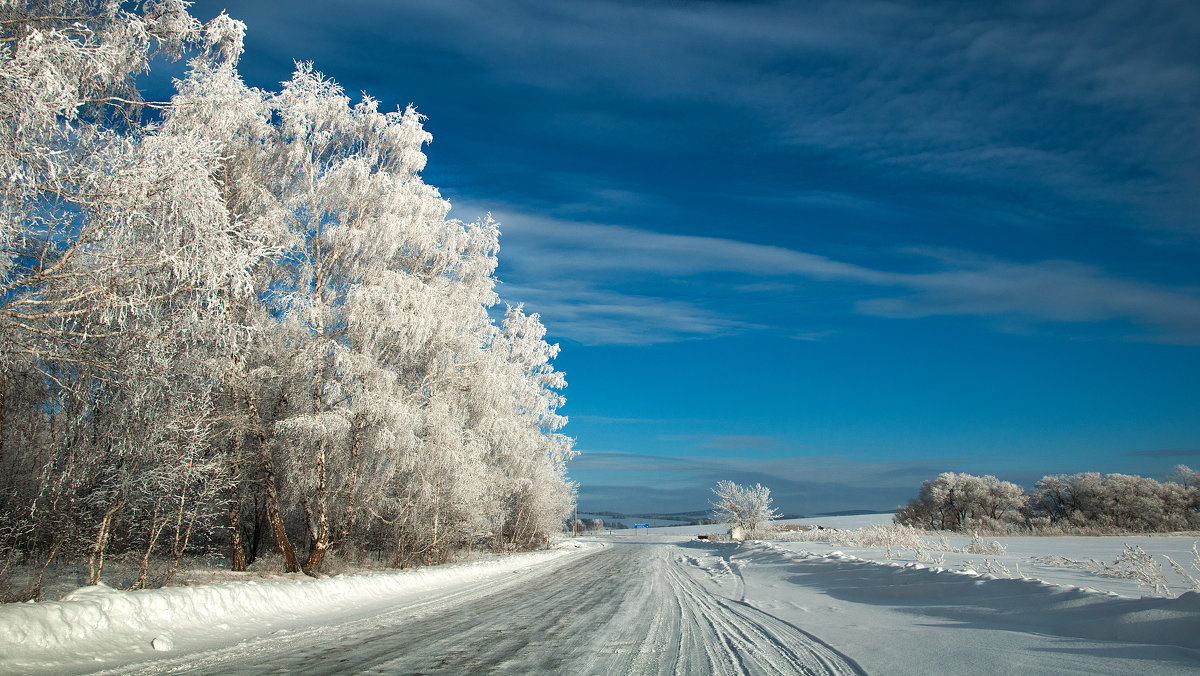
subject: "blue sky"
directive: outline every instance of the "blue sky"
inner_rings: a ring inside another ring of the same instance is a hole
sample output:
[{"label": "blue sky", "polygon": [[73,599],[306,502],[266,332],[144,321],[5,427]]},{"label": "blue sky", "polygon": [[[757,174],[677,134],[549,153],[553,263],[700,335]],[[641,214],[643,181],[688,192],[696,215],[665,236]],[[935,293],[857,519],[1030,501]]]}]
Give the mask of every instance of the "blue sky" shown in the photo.
[{"label": "blue sky", "polygon": [[1050,3],[820,2],[351,0],[347,2],[195,2],[192,14],[205,21],[223,9],[249,25],[241,73],[253,85],[276,89],[297,60],[308,60],[351,92],[366,91],[389,107],[416,104],[434,137],[424,178],[454,204],[454,216],[470,221],[489,211],[501,222],[501,296],[542,315],[569,381],[565,411],[581,454],[570,466],[582,509],[681,511],[705,508],[710,487],[723,478],[767,484],[788,513],[894,508],[940,471],[987,473],[1028,485],[1046,473],[1097,471],[1163,476],[1174,464],[1200,465],[1200,5],[1186,1]]}]

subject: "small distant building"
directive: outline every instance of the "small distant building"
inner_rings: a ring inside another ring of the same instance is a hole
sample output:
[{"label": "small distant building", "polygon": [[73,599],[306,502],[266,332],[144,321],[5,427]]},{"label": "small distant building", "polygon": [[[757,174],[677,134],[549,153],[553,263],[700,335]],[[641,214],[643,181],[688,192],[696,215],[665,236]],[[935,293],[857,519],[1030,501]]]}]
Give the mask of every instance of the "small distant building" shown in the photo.
[{"label": "small distant building", "polygon": [[743,542],[746,538],[746,533],[744,528],[740,526],[733,526],[729,531],[729,535],[731,539],[738,542]]}]

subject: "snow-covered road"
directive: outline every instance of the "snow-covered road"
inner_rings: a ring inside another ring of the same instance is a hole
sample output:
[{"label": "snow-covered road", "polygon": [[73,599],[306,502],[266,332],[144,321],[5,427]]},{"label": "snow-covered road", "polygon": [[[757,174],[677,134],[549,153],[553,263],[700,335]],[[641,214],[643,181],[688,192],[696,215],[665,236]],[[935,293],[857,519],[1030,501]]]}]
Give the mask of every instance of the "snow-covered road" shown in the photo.
[{"label": "snow-covered road", "polygon": [[[711,543],[664,535],[613,536],[564,541],[551,550],[431,568],[327,578],[234,583],[130,592],[86,587],[62,602],[0,605],[0,673],[423,674],[511,673],[594,674],[970,674],[1172,674],[1200,672],[1200,593],[1142,598],[1032,579],[1011,579],[909,563],[867,560],[838,551],[814,552],[799,549],[812,543]],[[1046,537],[1043,547],[1069,547],[1075,542]],[[1160,547],[1187,549],[1179,542],[1162,540]]]},{"label": "snow-covered road", "polygon": [[427,601],[370,617],[265,638],[214,651],[203,652],[149,665],[141,673],[197,673],[230,674],[436,673],[685,674],[860,674],[856,664],[809,633],[746,605],[713,594],[688,573],[689,564],[679,548],[648,538],[614,542],[552,564],[550,570],[520,571],[500,580],[484,581]]}]

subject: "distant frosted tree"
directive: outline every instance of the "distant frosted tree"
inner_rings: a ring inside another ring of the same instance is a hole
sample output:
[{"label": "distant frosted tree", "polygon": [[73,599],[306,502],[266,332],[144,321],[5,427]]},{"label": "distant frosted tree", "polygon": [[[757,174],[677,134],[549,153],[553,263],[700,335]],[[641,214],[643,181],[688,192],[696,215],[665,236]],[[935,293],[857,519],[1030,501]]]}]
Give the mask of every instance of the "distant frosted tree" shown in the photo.
[{"label": "distant frosted tree", "polygon": [[900,524],[928,528],[960,531],[1028,529],[1095,532],[1149,532],[1195,529],[1200,523],[1200,488],[1185,483],[1193,476],[1182,466],[1165,483],[1136,475],[1087,473],[1044,476],[1027,494],[1017,485],[994,478],[947,472],[922,483],[919,495],[897,511],[895,519]]},{"label": "distant frosted tree", "polygon": [[1200,487],[1186,485],[1190,475],[1185,465],[1163,483],[1136,475],[1087,473],[1047,476],[1038,481],[1030,495],[1027,510],[1031,518],[1065,530],[1084,529],[1091,531],[1122,532],[1166,531],[1192,529],[1200,525]]},{"label": "distant frosted tree", "polygon": [[1019,520],[1019,510],[1026,500],[1022,489],[1014,483],[1002,481],[991,475],[980,477],[962,473],[944,472],[931,481],[923,481],[918,497],[910,500],[907,505],[897,511],[896,519],[898,523],[926,528],[962,531],[983,528],[988,530],[1004,527]]},{"label": "distant frosted tree", "polygon": [[1200,472],[1192,469],[1186,465],[1181,464],[1175,466],[1166,478],[1167,482],[1174,483],[1187,488],[1200,488]]},{"label": "distant frosted tree", "polygon": [[748,536],[762,532],[772,520],[780,515],[773,509],[769,488],[756,484],[752,487],[740,485],[728,480],[721,480],[712,491],[716,498],[711,502],[714,517],[717,521],[727,524],[732,528],[741,528]]}]

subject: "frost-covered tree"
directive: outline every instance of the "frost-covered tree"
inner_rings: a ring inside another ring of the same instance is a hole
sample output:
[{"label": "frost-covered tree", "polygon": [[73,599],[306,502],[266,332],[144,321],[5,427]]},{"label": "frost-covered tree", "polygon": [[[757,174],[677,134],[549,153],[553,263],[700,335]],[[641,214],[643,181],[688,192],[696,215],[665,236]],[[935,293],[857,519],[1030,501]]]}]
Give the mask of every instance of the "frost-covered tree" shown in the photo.
[{"label": "frost-covered tree", "polygon": [[124,11],[118,2],[7,2],[0,6],[0,83],[6,93],[0,105],[0,175],[5,179],[0,198],[0,278],[0,332],[5,340],[0,365],[39,369],[47,361],[86,363],[96,361],[95,351],[73,351],[88,338],[123,331],[145,317],[159,314],[163,301],[213,290],[212,281],[231,273],[226,265],[240,248],[221,213],[221,203],[213,174],[219,162],[219,148],[193,129],[165,128],[138,122],[144,103],[133,82],[154,55],[176,56],[185,45],[207,42],[214,48],[208,62],[241,48],[226,16],[203,27],[187,14],[183,1],[146,2],[139,15]]},{"label": "frost-covered tree", "polygon": [[[978,477],[967,474],[943,473],[931,481],[923,482],[919,495],[897,511],[895,519],[900,524],[927,528],[963,531],[997,531],[1017,529],[1099,532],[1148,532],[1195,529],[1200,523],[1200,489],[1170,480],[1161,483],[1153,479],[1131,475],[1088,473],[1044,476],[1027,495],[1016,485],[990,476]],[[1171,477],[1187,479],[1189,470],[1181,465]]]},{"label": "frost-covered tree", "polygon": [[[369,551],[398,565],[440,560],[483,539],[498,549],[534,547],[559,527],[575,494],[564,473],[572,442],[560,433],[563,376],[550,366],[555,353],[537,316],[510,308],[500,323],[493,319],[499,230],[489,218],[470,224],[447,218],[449,204],[420,178],[428,136],[415,109],[384,112],[370,96],[353,103],[337,84],[303,63],[278,93],[248,88],[236,71],[245,26],[223,14],[202,25],[180,0],[126,4],[102,0],[0,2],[0,222],[0,466],[0,557],[45,566],[56,558],[87,561],[95,582],[114,552],[140,560],[135,586],[153,584],[152,563],[165,557],[167,579],[186,553],[221,545],[239,570],[273,543],[288,570],[315,572],[332,550],[350,557]],[[170,101],[144,102],[135,83],[155,58],[189,59]]]},{"label": "frost-covered tree", "polygon": [[740,485],[728,480],[721,480],[712,491],[715,497],[711,504],[713,508],[713,518],[719,522],[727,524],[732,528],[741,528],[749,536],[760,533],[771,521],[780,515],[772,508],[769,488],[757,483],[754,487]]},{"label": "frost-covered tree", "polygon": [[923,482],[918,497],[910,500],[908,505],[897,511],[896,521],[901,524],[936,529],[966,531],[982,529],[987,530],[1001,529],[1019,521],[1019,510],[1024,502],[1024,492],[1014,483],[1001,481],[991,475],[980,477],[962,473],[945,472],[933,480]]},{"label": "frost-covered tree", "polygon": [[[188,16],[183,2],[146,3],[134,14],[115,2],[37,2],[0,4],[0,80],[6,93],[0,111],[6,123],[0,126],[0,276],[0,457],[13,460],[4,507],[36,523],[28,540],[10,545],[52,556],[88,550],[93,579],[98,579],[108,546],[122,537],[136,539],[143,521],[125,518],[151,477],[179,467],[172,454],[195,443],[180,443],[185,430],[206,429],[208,376],[202,354],[214,320],[220,321],[221,281],[247,277],[242,261],[253,255],[237,225],[226,218],[216,176],[221,160],[220,148],[195,130],[172,124],[168,105],[159,124],[141,119],[145,103],[133,83],[154,56],[176,57],[185,47],[201,50],[195,61],[215,68],[241,49],[235,23],[223,16],[205,26]],[[14,444],[14,419],[20,415],[28,420],[33,443]]]},{"label": "frost-covered tree", "polygon": [[[1161,483],[1151,478],[1121,474],[1080,473],[1073,475],[1058,475],[1043,477],[1030,493],[1027,510],[1030,519],[1046,525],[1068,530],[1081,529],[1111,532],[1128,532],[1165,531],[1193,529],[1200,525],[1200,489],[1171,480]],[[1189,475],[1177,468],[1174,478],[1185,478]]]},{"label": "frost-covered tree", "polygon": [[1181,464],[1175,466],[1166,478],[1166,482],[1176,484],[1185,488],[1196,488],[1200,487],[1200,472],[1194,470],[1186,465]]},{"label": "frost-covered tree", "polygon": [[559,348],[544,341],[545,330],[536,314],[527,316],[519,305],[509,308],[490,345],[489,377],[476,400],[480,413],[477,426],[482,439],[487,442],[488,462],[493,468],[490,494],[494,500],[493,525],[507,547],[529,547],[539,538],[556,531],[567,516],[567,509],[574,501],[574,486],[565,479],[565,464],[575,454],[571,440],[558,432],[567,420],[556,411],[565,399],[557,392],[566,385],[563,374],[554,370],[551,363]]}]

